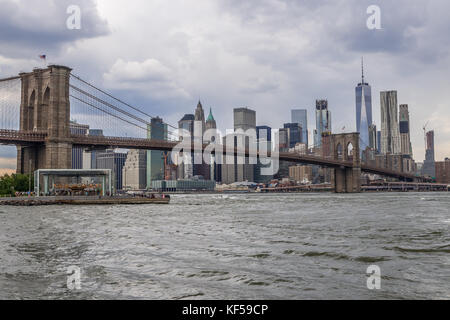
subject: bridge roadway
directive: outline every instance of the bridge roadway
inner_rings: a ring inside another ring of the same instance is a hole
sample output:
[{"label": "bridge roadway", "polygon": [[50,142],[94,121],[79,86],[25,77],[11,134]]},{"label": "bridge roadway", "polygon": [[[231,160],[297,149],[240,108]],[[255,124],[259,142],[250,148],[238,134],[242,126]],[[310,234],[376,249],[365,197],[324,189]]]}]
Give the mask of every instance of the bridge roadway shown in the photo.
[{"label": "bridge roadway", "polygon": [[43,132],[27,132],[15,130],[10,130],[0,129],[0,144],[9,145],[29,145],[42,144],[46,141],[47,133]]},{"label": "bridge roadway", "polygon": [[[171,151],[179,143],[177,142],[140,138],[117,137],[97,136],[72,135],[70,139],[74,145],[82,147],[103,149],[110,148],[137,149],[167,151]],[[298,153],[279,152],[279,161],[285,161],[315,165],[333,168],[353,168],[353,161],[345,161],[322,157],[297,154]],[[17,145],[25,145],[42,144],[46,142],[47,134],[43,132],[28,132],[13,130],[0,130],[0,144]],[[427,177],[419,177],[413,174],[403,173],[383,168],[374,167],[361,163],[361,170],[365,172],[407,180],[415,181],[413,180],[430,181]],[[240,150],[234,149],[234,154],[245,155],[249,154],[248,150]],[[204,144],[203,149],[208,146]]]}]

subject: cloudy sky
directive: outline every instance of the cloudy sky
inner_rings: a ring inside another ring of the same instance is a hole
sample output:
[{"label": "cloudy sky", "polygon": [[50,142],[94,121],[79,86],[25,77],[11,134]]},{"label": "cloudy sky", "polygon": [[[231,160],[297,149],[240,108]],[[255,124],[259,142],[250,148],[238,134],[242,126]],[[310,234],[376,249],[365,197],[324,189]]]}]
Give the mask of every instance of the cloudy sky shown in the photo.
[{"label": "cloudy sky", "polygon": [[[398,90],[399,104],[409,104],[414,156],[420,162],[424,157],[424,143],[422,126],[429,120],[428,129],[434,129],[436,138],[436,159],[441,160],[450,154],[450,80],[447,73],[450,68],[450,21],[448,17],[450,2],[446,0],[336,0],[332,1],[312,0],[130,0],[125,2],[117,0],[0,0],[0,78],[43,65],[37,55],[46,54],[49,62],[71,66],[76,74],[153,115],[160,115],[167,123],[174,124],[186,113],[192,113],[200,98],[206,110],[211,107],[221,130],[232,128],[232,108],[247,106],[257,111],[257,124],[278,128],[290,120],[290,110],[295,107],[309,109],[309,129],[314,130],[314,107],[316,98],[328,99],[333,119],[333,130],[340,133],[343,126],[350,130],[355,128],[355,86],[360,80],[360,58],[364,55],[366,79],[372,86],[374,122],[380,127],[379,91]],[[70,30],[66,28],[67,7],[73,4],[81,8],[81,30]],[[381,30],[369,30],[366,25],[368,6],[373,4],[381,8]],[[0,168],[14,168],[15,148],[0,148]]]}]

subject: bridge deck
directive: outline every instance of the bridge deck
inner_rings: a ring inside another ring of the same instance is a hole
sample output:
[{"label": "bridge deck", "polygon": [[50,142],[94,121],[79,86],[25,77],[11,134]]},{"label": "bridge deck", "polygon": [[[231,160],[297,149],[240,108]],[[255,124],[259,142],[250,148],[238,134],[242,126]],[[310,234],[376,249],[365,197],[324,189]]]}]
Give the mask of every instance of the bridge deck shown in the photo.
[{"label": "bridge deck", "polygon": [[[149,150],[172,151],[178,142],[165,141],[161,140],[137,138],[110,137],[98,136],[72,135],[71,138],[73,144],[78,146],[104,148],[142,149]],[[354,164],[350,161],[344,161],[318,156],[305,155],[296,153],[279,152],[279,161],[285,161],[315,165],[333,168],[339,168],[341,167],[352,168]],[[39,144],[45,143],[47,139],[47,134],[43,132],[29,132],[14,130],[0,130],[0,144],[26,145]],[[410,179],[408,180],[420,179],[424,181],[430,181],[425,177],[421,177],[411,174],[399,172],[383,168],[369,166],[365,164],[361,164],[361,170],[365,172],[402,179]],[[249,151],[234,149],[233,154],[249,156]],[[204,144],[203,149],[208,146]]]},{"label": "bridge deck", "polygon": [[27,144],[25,145],[40,143],[45,143],[47,135],[46,133],[38,132],[29,132],[13,130],[8,130],[0,129],[0,144],[11,144],[20,145]]}]

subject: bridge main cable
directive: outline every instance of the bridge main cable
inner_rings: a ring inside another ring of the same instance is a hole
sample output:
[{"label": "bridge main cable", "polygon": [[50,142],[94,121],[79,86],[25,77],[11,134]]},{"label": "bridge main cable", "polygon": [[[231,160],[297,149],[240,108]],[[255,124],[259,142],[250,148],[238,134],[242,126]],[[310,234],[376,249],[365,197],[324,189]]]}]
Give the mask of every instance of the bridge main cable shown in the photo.
[{"label": "bridge main cable", "polygon": [[[127,116],[145,124],[146,125],[151,125],[148,122],[132,114],[113,105],[112,105],[105,101],[88,93],[81,89],[72,85],[70,85],[71,88],[90,98],[115,110]],[[125,122],[134,126],[146,132],[148,131],[148,129],[117,115],[97,106],[71,94],[69,96],[74,99],[89,106],[98,110],[108,115]],[[175,138],[179,138],[173,133],[168,130],[168,134]]]},{"label": "bridge main cable", "polygon": [[140,129],[147,131],[147,128],[142,127],[137,124],[123,118],[107,111],[96,106],[90,103],[72,95],[69,96],[81,102],[105,113],[120,120],[128,123]]},{"label": "bridge main cable", "polygon": [[[91,84],[79,77],[72,73],[71,72],[71,76],[72,76],[78,80],[91,87],[99,91],[109,97],[119,102],[136,111],[152,119],[156,117],[150,115],[127,103],[119,99]],[[168,126],[174,129],[178,130],[178,128],[174,126],[167,123],[166,123]]]},{"label": "bridge main cable", "polygon": [[[107,106],[137,121],[138,121],[143,123],[147,125],[151,124],[149,122],[130,113],[111,104],[77,87],[72,85],[70,85],[70,87],[79,92],[98,102]],[[102,109],[98,108],[96,108],[100,110]],[[72,97],[76,98],[73,96],[72,96]],[[79,100],[81,99],[76,99]]]},{"label": "bridge main cable", "polygon": [[15,76],[13,77],[12,77],[0,79],[0,82],[3,82],[15,80],[22,78],[19,76]]}]

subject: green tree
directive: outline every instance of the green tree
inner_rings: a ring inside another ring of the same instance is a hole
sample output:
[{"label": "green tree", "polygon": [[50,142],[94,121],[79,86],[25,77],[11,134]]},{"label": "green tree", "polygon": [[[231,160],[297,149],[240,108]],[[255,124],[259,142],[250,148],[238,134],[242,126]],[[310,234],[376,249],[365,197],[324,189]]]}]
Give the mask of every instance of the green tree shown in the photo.
[{"label": "green tree", "polygon": [[12,177],[7,174],[0,178],[0,195],[10,195],[11,193],[11,188],[13,185],[13,181]]},{"label": "green tree", "polygon": [[[14,174],[10,175],[6,174],[0,178],[0,195],[14,195],[15,192],[26,192],[29,190],[30,180],[30,175]],[[34,180],[31,174],[31,189],[33,189],[34,184]]]}]

